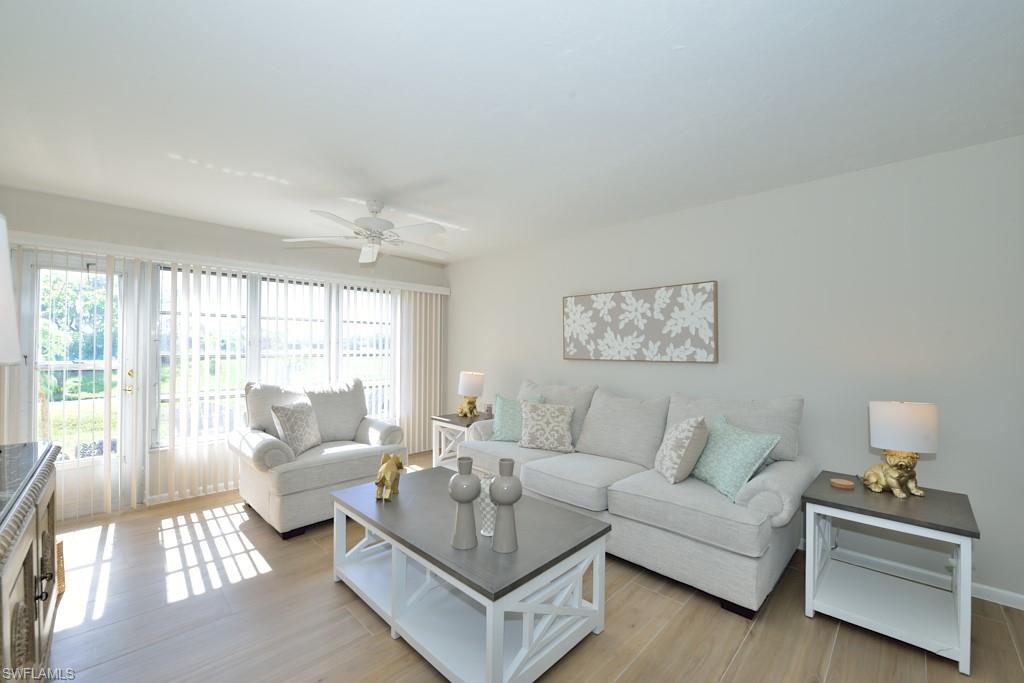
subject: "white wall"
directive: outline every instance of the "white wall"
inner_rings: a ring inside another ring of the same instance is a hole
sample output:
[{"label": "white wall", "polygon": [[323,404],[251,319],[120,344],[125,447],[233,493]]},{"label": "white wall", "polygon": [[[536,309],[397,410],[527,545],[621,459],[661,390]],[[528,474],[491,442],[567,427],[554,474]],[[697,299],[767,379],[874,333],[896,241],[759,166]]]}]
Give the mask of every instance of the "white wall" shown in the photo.
[{"label": "white wall", "polygon": [[[672,391],[737,397],[800,394],[807,399],[800,447],[828,469],[857,473],[878,460],[868,449],[866,404],[869,399],[935,401],[940,407],[941,453],[918,467],[921,485],[969,493],[983,536],[976,546],[976,582],[1024,595],[1024,536],[1021,531],[1024,491],[1024,281],[1024,136],[997,142],[790,187],[596,231],[573,231],[527,249],[450,266],[449,402],[454,406],[457,371],[468,368],[487,372],[485,401],[498,392],[512,394],[523,377],[571,382],[595,381],[615,392],[639,396],[663,395]],[[719,280],[720,364],[708,365],[562,360],[560,302],[564,295],[706,280]],[[867,551],[914,557],[941,571],[942,559],[929,552],[855,539]]]},{"label": "white wall", "polygon": [[278,266],[292,270],[334,273],[436,286],[447,285],[444,265],[385,255],[373,266],[360,266],[357,261],[358,251],[349,249],[285,249],[278,236],[106,204],[0,186],[0,213],[5,214],[10,230],[36,233],[49,236],[102,242],[184,254]]}]

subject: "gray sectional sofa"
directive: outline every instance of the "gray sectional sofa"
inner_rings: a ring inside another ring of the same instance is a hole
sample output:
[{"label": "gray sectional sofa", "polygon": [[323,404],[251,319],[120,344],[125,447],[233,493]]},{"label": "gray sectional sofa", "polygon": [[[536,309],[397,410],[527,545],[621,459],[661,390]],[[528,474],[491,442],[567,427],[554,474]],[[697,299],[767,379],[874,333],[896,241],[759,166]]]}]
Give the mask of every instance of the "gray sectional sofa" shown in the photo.
[{"label": "gray sectional sofa", "polygon": [[[538,385],[524,381],[519,397],[543,396],[546,402],[574,405],[575,412],[571,430],[576,452],[566,454],[520,447],[517,443],[491,440],[493,420],[474,423],[457,454],[473,458],[475,469],[496,473],[499,458],[512,458],[526,493],[606,521],[613,525],[607,552],[723,599],[723,606],[748,615],[759,608],[786,567],[801,538],[800,494],[819,472],[815,463],[798,449],[798,434],[804,399],[797,397],[763,400],[705,399],[680,395],[645,401],[615,396],[594,386]],[[750,430],[778,434],[782,437],[760,471],[740,490],[734,502],[694,476],[673,485],[651,467],[667,426],[699,414],[711,419],[723,414],[731,423]],[[455,467],[450,459],[442,464]]]}]

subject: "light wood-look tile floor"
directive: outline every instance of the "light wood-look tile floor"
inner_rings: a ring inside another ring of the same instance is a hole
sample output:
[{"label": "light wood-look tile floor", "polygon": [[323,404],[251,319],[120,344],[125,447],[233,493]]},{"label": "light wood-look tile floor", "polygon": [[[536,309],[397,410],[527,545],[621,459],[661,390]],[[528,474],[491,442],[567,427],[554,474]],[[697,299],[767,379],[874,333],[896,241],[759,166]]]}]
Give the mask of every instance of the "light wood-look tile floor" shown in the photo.
[{"label": "light wood-look tile floor", "polygon": [[[344,585],[331,580],[332,528],[328,522],[285,542],[231,492],[63,526],[59,538],[64,541],[67,588],[59,606],[50,666],[75,668],[77,681],[418,681],[441,680],[435,670],[403,642],[391,639],[385,624]],[[973,625],[973,676],[960,677],[953,662],[824,616],[808,619],[803,614],[803,573],[798,556],[752,622],[722,609],[714,598],[610,556],[606,576],[607,612],[605,632],[589,636],[544,676],[544,681],[667,681],[708,682],[773,681],[879,682],[884,681],[1024,681],[1024,612],[977,600]],[[348,529],[351,544],[362,530],[353,524]],[[413,457],[414,464],[429,466],[429,455]]]}]

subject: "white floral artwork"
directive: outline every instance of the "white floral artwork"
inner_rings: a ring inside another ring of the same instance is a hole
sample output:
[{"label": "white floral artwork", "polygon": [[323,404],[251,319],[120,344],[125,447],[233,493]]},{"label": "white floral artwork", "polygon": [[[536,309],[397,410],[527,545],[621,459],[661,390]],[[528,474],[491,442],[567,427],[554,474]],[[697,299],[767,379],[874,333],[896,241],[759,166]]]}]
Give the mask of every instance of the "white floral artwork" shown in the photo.
[{"label": "white floral artwork", "polygon": [[698,283],[565,297],[563,301],[563,356],[568,359],[625,360],[717,363],[717,281]]}]

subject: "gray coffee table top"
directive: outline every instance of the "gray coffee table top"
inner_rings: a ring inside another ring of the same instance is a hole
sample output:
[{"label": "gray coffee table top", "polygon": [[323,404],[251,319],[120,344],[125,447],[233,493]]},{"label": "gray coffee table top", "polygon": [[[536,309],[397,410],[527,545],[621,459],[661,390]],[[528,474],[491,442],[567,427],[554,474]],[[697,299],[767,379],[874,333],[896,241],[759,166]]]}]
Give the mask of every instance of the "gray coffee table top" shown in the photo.
[{"label": "gray coffee table top", "polygon": [[[967,495],[930,488],[926,483],[922,486],[926,493],[924,497],[909,496],[903,499],[899,499],[887,491],[879,493],[872,492],[863,485],[859,476],[827,471],[822,471],[802,495],[802,502],[822,505],[974,538],[980,538],[980,532]],[[855,490],[847,491],[831,487],[830,478],[842,478],[854,482]]]},{"label": "gray coffee table top", "polygon": [[331,494],[346,513],[365,526],[378,529],[430,563],[435,565],[490,600],[498,599],[609,532],[611,528],[607,523],[525,496],[515,506],[519,548],[515,553],[501,554],[491,551],[491,538],[480,536],[476,549],[456,550],[451,545],[456,505],[448,495],[448,482],[453,473],[448,468],[434,468],[401,475],[398,496],[389,503],[375,501],[375,486],[370,483],[337,490]]}]

